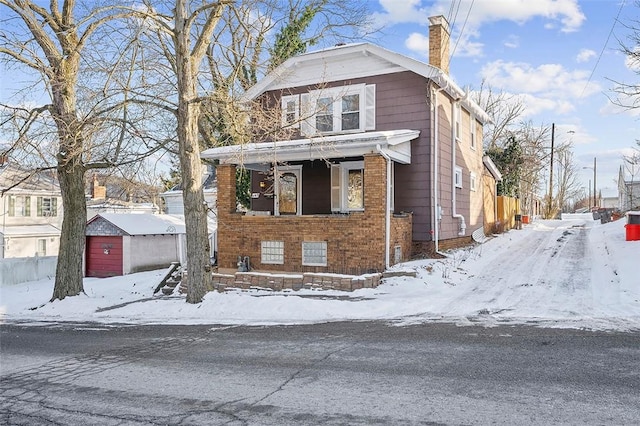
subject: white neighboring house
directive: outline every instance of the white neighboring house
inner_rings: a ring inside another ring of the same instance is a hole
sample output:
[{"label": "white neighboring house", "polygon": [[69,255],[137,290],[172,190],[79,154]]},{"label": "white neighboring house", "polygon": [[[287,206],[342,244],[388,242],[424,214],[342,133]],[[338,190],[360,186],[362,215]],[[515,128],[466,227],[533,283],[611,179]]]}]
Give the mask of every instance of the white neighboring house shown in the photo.
[{"label": "white neighboring house", "polygon": [[[208,207],[208,216],[212,219],[216,220],[215,208],[216,210],[217,194],[217,181],[215,171],[215,167],[212,165],[203,165],[202,182],[205,201]],[[182,189],[182,185],[177,185],[171,189],[160,194],[163,200],[164,204],[163,212],[167,214],[180,215],[184,215],[184,207]]]},{"label": "white neighboring house", "polygon": [[14,258],[40,256],[57,256],[60,244],[60,231],[63,217],[61,193],[58,181],[51,172],[44,172],[32,173],[9,161],[7,155],[1,155],[0,160],[0,258]]},{"label": "white neighboring house", "polygon": [[[214,165],[203,165],[202,183],[205,201],[207,205],[207,212],[210,232],[210,244],[212,257],[217,257],[216,253],[218,249],[217,238],[217,216],[216,212],[217,200],[217,181]],[[163,213],[184,218],[184,207],[182,189],[181,185],[178,185],[173,188],[160,194],[160,196],[163,200],[164,206]]]},{"label": "white neighboring house", "polygon": [[640,175],[638,174],[629,176],[629,174],[625,172],[624,166],[620,166],[619,172],[618,183],[619,207],[622,212],[638,209],[640,206]]}]

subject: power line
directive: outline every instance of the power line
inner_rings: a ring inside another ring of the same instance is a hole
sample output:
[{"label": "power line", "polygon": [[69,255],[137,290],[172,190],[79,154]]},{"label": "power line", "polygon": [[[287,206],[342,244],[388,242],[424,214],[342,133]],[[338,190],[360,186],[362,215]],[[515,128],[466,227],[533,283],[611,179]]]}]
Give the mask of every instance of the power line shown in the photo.
[{"label": "power line", "polygon": [[620,7],[611,27],[609,33],[591,72],[589,77],[580,95],[581,99],[594,74],[597,67],[606,48],[613,33],[616,24],[619,20],[620,15],[623,8],[625,6],[626,0],[621,0]]},{"label": "power line", "polygon": [[[466,15],[464,22],[457,39],[453,49],[449,57],[453,57],[454,55],[459,42],[461,39],[463,34],[470,15],[471,11],[473,7],[474,3],[475,0],[472,0]],[[456,11],[456,15],[457,17],[457,13]]]}]

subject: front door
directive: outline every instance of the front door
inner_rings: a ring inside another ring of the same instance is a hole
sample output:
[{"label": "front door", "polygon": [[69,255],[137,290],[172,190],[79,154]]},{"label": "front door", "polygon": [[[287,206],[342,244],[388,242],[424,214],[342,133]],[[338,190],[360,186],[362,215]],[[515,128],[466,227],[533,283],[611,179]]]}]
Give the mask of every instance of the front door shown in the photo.
[{"label": "front door", "polygon": [[301,166],[287,166],[289,167],[278,168],[276,211],[277,215],[301,215]]}]

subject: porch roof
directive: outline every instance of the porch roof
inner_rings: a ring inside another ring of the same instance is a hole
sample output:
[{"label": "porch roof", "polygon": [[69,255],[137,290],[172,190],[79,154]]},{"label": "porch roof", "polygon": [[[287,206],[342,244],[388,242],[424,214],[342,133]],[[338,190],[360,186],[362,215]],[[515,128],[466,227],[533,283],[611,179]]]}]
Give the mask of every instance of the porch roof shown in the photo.
[{"label": "porch roof", "polygon": [[415,139],[421,134],[419,130],[402,129],[402,130],[367,132],[362,133],[315,137],[302,139],[255,143],[227,146],[208,149],[201,153],[202,158],[213,160],[218,160],[223,164],[241,164],[250,169],[264,163],[325,159],[360,156],[381,151],[394,161],[408,165],[411,161],[411,150],[410,141]]}]

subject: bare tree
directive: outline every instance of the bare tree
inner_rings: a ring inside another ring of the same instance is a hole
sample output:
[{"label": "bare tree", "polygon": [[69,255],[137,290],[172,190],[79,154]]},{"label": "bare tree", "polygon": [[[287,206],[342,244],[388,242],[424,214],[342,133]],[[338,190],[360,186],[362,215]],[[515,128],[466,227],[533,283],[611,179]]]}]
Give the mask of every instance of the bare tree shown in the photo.
[{"label": "bare tree", "polygon": [[510,137],[514,135],[521,123],[521,118],[525,108],[523,100],[517,95],[509,94],[502,91],[497,92],[483,80],[479,89],[473,92],[474,99],[487,113],[492,118],[492,122],[485,125],[483,139],[485,150],[493,148],[504,148],[508,142]]},{"label": "bare tree", "polygon": [[[33,107],[3,105],[3,128],[10,127],[13,143],[9,150],[16,152],[21,151],[39,157],[41,169],[51,168],[56,170],[61,188],[64,213],[59,254],[52,300],[83,293],[83,255],[85,243],[86,209],[84,179],[87,169],[113,167],[119,164],[134,162],[158,149],[152,142],[141,137],[138,125],[142,111],[127,106],[127,94],[136,71],[128,65],[133,58],[119,54],[118,49],[104,42],[123,37],[117,30],[99,34],[105,26],[125,16],[112,6],[85,9],[73,0],[51,1],[48,9],[31,0],[0,0],[3,23],[0,57],[9,67],[21,67],[34,75],[34,83],[25,104],[30,106],[40,100],[37,90],[42,90],[49,99],[44,104]],[[99,61],[100,67],[92,67],[87,52],[97,53],[91,46],[97,36],[105,49],[111,49],[110,62]]]},{"label": "bare tree", "polygon": [[[628,68],[634,71],[637,76],[640,76],[640,20],[633,19],[623,25],[630,31],[626,41],[620,41],[620,51],[625,55]],[[620,82],[614,81],[615,85],[613,89],[615,96],[612,100],[616,105],[630,110],[640,108],[640,82]],[[635,4],[640,11],[640,1],[636,1]]]},{"label": "bare tree", "polygon": [[580,194],[581,190],[578,178],[578,168],[573,159],[573,153],[571,150],[571,144],[565,144],[558,149],[557,154],[557,187],[555,196],[556,198],[555,204],[564,212],[568,211],[567,205],[571,200],[575,200]]}]

